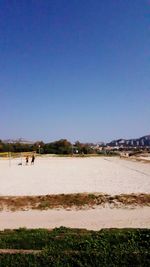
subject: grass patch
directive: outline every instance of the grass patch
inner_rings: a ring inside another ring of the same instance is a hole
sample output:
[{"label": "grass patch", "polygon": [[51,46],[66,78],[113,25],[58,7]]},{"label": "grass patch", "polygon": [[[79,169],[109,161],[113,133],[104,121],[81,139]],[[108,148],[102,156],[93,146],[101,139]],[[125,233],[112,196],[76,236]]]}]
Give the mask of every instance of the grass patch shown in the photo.
[{"label": "grass patch", "polygon": [[21,210],[38,209],[39,210],[59,208],[63,208],[65,209],[70,208],[74,208],[81,209],[87,207],[103,206],[107,204],[116,207],[124,207],[129,206],[127,207],[146,206],[150,206],[150,194],[124,194],[112,196],[105,194],[92,193],[88,194],[84,193],[80,193],[76,194],[61,194],[55,195],[33,196],[16,196],[0,197],[0,210],[10,210],[14,211]]},{"label": "grass patch", "polygon": [[[150,230],[146,229],[104,229],[100,231],[90,231],[83,229],[73,229],[61,227],[60,228],[56,228],[52,231],[41,229],[28,230],[24,229],[0,231],[0,249],[4,249],[8,251],[5,254],[4,251],[0,250],[0,266],[23,266],[69,266],[67,267],[76,266],[84,266],[88,267],[93,266],[97,267],[101,266],[105,267],[128,266],[150,267]],[[10,254],[7,249],[12,249]]]}]

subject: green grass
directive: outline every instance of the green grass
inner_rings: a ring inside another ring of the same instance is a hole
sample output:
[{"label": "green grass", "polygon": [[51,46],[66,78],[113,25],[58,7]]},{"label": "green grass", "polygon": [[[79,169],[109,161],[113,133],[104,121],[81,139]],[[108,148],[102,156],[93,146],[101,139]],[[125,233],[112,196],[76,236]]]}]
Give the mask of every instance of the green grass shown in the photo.
[{"label": "green grass", "polygon": [[135,267],[133,266],[145,267],[150,267],[150,229],[104,229],[100,231],[90,231],[79,229],[73,229],[61,227],[51,231],[43,229],[29,230],[24,229],[14,230],[7,230],[0,232],[0,249],[24,249],[41,250],[41,252],[37,254],[4,254],[0,252],[0,266],[22,266],[20,267],[29,266],[71,266],[94,266],[96,267],[101,266],[105,267],[128,266]]}]

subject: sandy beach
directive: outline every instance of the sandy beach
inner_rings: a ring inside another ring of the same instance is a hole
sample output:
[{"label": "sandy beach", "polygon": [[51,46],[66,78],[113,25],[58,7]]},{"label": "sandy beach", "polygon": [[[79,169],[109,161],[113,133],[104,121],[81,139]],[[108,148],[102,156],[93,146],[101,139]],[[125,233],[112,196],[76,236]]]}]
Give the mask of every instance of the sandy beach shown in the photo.
[{"label": "sandy beach", "polygon": [[39,195],[69,193],[97,192],[106,193],[112,195],[124,193],[150,193],[150,164],[148,163],[136,162],[117,158],[99,157],[80,158],[62,157],[37,157],[34,166],[29,165],[25,167],[25,159],[23,159],[23,166],[17,165],[20,163],[20,159],[11,159],[11,167],[8,160],[0,159],[0,196],[17,195],[15,196],[28,195]]},{"label": "sandy beach", "polygon": [[[86,192],[91,193],[97,192],[112,195],[139,193],[150,194],[150,164],[122,159],[115,157],[89,157],[85,158],[57,157],[36,157],[35,164],[26,166],[25,159],[22,159],[23,166],[19,165],[21,159],[11,159],[10,163],[8,159],[0,159],[0,196],[31,196],[57,194],[82,193]],[[53,228],[61,226],[79,228],[84,228],[94,230],[98,230],[102,228],[122,228],[129,227],[150,228],[150,208],[145,206],[141,207],[137,206],[133,208],[112,208],[109,206],[104,208],[100,207],[85,209],[87,210],[59,209],[50,209],[43,211],[37,210],[17,211],[13,212],[4,210],[0,212],[0,230],[8,228],[12,229],[21,227],[32,228]]]}]

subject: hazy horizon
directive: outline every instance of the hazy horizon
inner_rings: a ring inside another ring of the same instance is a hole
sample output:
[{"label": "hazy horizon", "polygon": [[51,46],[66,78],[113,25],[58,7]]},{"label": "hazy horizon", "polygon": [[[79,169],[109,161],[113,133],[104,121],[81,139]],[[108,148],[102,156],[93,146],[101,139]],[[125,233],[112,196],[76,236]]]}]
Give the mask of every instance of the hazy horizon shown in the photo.
[{"label": "hazy horizon", "polygon": [[64,137],[63,138],[61,137],[58,139],[48,140],[50,139],[45,140],[44,138],[42,139],[28,139],[24,137],[12,138],[0,138],[0,140],[4,141],[9,140],[17,140],[21,139],[21,140],[34,142],[38,141],[42,141],[46,143],[47,142],[54,142],[62,139],[66,139],[71,142],[73,143],[77,141],[81,142],[94,143],[102,142],[107,143],[113,141],[113,140],[122,139],[128,140],[129,139],[137,139],[145,136],[150,135],[150,134],[146,134],[141,136],[136,136],[128,138],[123,137],[113,138],[109,139],[111,140],[99,140],[95,141],[89,140],[85,141],[81,140],[74,140],[68,139]]},{"label": "hazy horizon", "polygon": [[150,15],[150,2],[146,0],[125,1],[121,0],[96,0],[70,1],[64,0],[14,1],[0,1],[0,93],[1,97],[0,114],[1,127],[0,138],[5,139],[22,137],[31,140],[42,140],[46,142],[65,138],[71,141],[92,142],[109,141],[120,138],[128,139],[141,137],[150,133],[150,126],[149,122],[150,114],[150,72],[150,40],[149,35]]}]

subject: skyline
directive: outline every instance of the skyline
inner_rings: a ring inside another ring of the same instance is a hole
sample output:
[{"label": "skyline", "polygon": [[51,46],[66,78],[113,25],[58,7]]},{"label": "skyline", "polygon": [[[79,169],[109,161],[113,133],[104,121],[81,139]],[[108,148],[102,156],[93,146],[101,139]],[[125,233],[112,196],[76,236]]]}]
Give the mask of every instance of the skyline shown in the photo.
[{"label": "skyline", "polygon": [[[5,143],[17,143],[15,142],[24,143],[28,143],[28,144],[36,142],[42,142],[47,143],[56,142],[62,140],[66,140],[70,142],[72,141],[70,140],[65,139],[67,138],[62,139],[62,138],[58,140],[51,140],[50,142],[46,141],[48,142],[44,142],[43,140],[27,140],[26,138],[20,137],[15,139],[11,138],[7,139],[3,139],[3,141],[0,137],[0,141],[4,142]],[[134,140],[143,139],[141,138],[147,139],[147,136],[150,140],[150,134],[146,134],[148,135],[144,135],[139,137],[134,137],[129,139],[121,138],[121,137],[117,139],[114,140],[114,139],[109,140],[106,142],[103,140],[95,142],[95,144],[102,143],[106,144],[112,142],[122,140],[128,141],[130,140]],[[80,143],[80,140],[75,140],[71,142],[74,143],[79,141]],[[88,143],[92,143],[92,142],[86,142]],[[94,141],[93,143],[94,144]]]},{"label": "skyline", "polygon": [[32,1],[25,0],[21,2],[12,0],[11,2],[0,1],[0,87],[1,103],[0,107],[1,139],[15,139],[21,136],[31,140],[51,141],[65,138],[71,141],[91,142],[108,141],[120,138],[130,139],[150,134],[149,120],[150,116],[150,77],[149,73],[150,67],[150,40],[149,36],[150,26],[150,2],[146,0],[135,0],[131,1],[113,0],[101,1],[97,0],[69,1],[65,0],[51,1],[46,0]]}]

